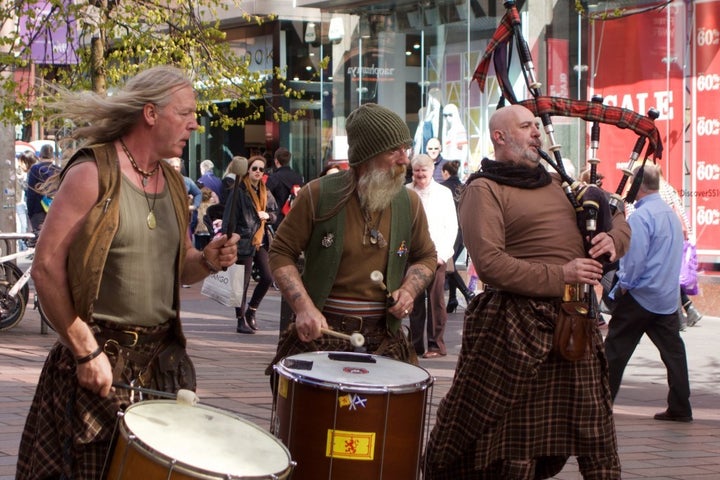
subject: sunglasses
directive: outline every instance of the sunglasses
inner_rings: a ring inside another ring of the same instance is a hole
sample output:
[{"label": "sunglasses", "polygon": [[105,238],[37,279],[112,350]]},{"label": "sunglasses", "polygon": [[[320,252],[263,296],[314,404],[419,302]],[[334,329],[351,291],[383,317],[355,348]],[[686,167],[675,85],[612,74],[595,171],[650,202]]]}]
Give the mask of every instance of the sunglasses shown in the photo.
[{"label": "sunglasses", "polygon": [[249,169],[252,171],[264,171],[264,168],[262,167],[256,167],[254,166]]}]

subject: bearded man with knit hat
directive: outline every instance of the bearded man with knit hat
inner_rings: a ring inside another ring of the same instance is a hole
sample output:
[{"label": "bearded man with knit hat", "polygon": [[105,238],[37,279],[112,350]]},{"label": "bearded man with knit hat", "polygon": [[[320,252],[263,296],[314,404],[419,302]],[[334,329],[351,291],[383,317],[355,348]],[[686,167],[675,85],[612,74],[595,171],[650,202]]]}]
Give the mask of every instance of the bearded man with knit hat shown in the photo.
[{"label": "bearded man with knit hat", "polygon": [[[358,332],[364,335],[367,352],[417,364],[417,356],[401,326],[401,319],[409,315],[416,296],[425,290],[433,277],[436,266],[436,250],[429,235],[427,219],[418,194],[403,187],[408,160],[407,151],[413,141],[405,122],[391,110],[375,104],[364,104],[349,114],[346,121],[348,144],[349,170],[319,178],[302,187],[286,219],[281,223],[270,249],[270,266],[276,283],[294,313],[294,320],[282,334],[273,364],[290,355],[312,351],[354,351],[349,341],[323,335],[320,328],[328,328],[348,334]],[[369,278],[374,270],[382,272],[387,292]],[[296,259],[305,252],[305,267],[301,277],[296,265]]]}]

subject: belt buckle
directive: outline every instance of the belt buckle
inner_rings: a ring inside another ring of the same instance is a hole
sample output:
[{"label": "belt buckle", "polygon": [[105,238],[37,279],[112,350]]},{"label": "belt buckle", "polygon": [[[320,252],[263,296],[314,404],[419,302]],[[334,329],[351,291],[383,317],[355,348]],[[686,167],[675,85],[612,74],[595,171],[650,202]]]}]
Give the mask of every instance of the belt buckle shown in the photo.
[{"label": "belt buckle", "polygon": [[107,339],[103,345],[103,351],[108,355],[118,355],[121,347],[118,341],[114,339]]},{"label": "belt buckle", "polygon": [[136,346],[138,342],[139,338],[139,334],[135,331],[134,331],[125,330],[121,333],[129,335],[134,339],[132,339],[132,343],[128,345],[124,345],[128,348],[132,348]]},{"label": "belt buckle", "polygon": [[[362,331],[363,323],[363,319],[361,316],[349,315],[343,315],[341,322],[341,327],[347,334],[348,330],[351,333],[358,332]],[[352,321],[358,326],[354,329],[347,327],[350,327],[349,322]]]},{"label": "belt buckle", "polygon": [[579,284],[566,284],[565,286],[563,298],[563,302],[575,302],[582,301],[584,296],[583,287]]}]

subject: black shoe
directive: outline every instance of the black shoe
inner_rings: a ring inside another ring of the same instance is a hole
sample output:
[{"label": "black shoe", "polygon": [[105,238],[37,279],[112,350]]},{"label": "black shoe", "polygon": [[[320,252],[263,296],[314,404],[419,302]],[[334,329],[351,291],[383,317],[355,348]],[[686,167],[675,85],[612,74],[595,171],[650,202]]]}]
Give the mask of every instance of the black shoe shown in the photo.
[{"label": "black shoe", "polygon": [[687,323],[686,323],[688,327],[692,327],[696,325],[703,317],[697,310],[693,305],[689,305],[686,310],[687,314]]},{"label": "black shoe", "polygon": [[456,310],[458,306],[458,302],[456,298],[452,298],[454,299],[449,299],[447,303],[446,310],[447,313],[454,313]]},{"label": "black shoe", "polygon": [[251,328],[249,327],[244,317],[238,317],[237,320],[237,325],[236,332],[238,333],[249,334],[253,334],[256,332]]},{"label": "black shoe", "polygon": [[257,308],[250,307],[248,306],[245,313],[245,319],[247,323],[247,324],[253,331],[257,331],[258,329],[255,317],[256,309]]},{"label": "black shoe", "polygon": [[654,417],[655,420],[668,421],[680,422],[687,423],[694,421],[693,420],[692,416],[680,416],[673,414],[666,410],[666,411],[655,414]]}]

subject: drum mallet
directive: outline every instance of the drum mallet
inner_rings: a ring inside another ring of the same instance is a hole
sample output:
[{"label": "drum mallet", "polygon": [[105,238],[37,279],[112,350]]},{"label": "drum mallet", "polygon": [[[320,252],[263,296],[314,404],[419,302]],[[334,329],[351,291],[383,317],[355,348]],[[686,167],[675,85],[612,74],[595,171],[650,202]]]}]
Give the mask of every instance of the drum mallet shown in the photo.
[{"label": "drum mallet", "polygon": [[338,332],[331,329],[325,328],[321,328],[321,332],[324,334],[349,341],[351,345],[357,348],[362,347],[365,342],[364,336],[360,333],[356,332],[349,335],[344,333]]},{"label": "drum mallet", "polygon": [[392,296],[385,283],[384,282],[384,277],[382,273],[378,270],[371,271],[370,277],[371,281],[377,284],[384,291],[386,295],[386,300],[389,307],[395,305],[396,301]]},{"label": "drum mallet", "polygon": [[185,389],[179,389],[176,393],[172,393],[149,388],[139,387],[117,382],[113,382],[112,386],[114,387],[128,390],[142,394],[151,395],[163,398],[174,399],[176,400],[178,404],[183,404],[193,406],[199,403],[199,398],[195,392]]}]

